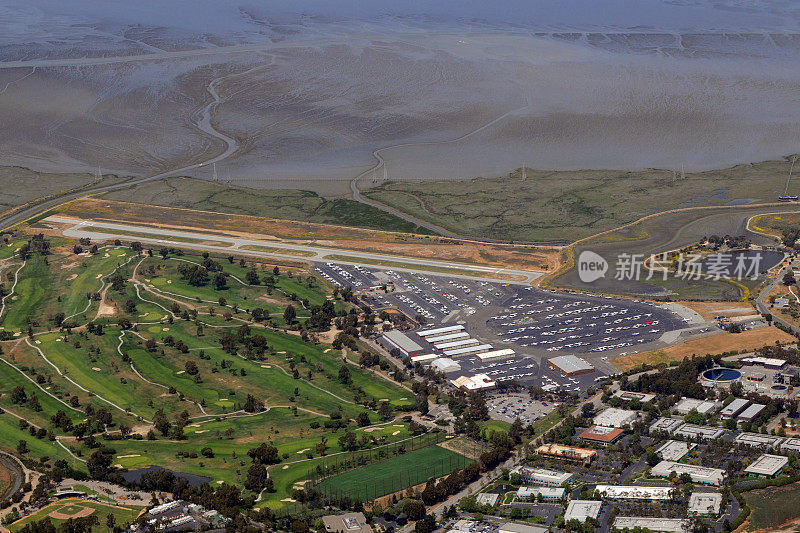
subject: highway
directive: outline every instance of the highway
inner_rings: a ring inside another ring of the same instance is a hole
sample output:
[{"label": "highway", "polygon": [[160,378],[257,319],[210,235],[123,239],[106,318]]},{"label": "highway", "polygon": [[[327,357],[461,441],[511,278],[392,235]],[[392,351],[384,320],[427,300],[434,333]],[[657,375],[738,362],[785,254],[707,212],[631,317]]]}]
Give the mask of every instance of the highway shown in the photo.
[{"label": "highway", "polygon": [[[43,219],[44,223],[72,224],[61,232],[66,237],[76,238],[134,240],[155,245],[199,249],[229,254],[233,253],[274,259],[328,262],[332,263],[368,265],[376,269],[431,273],[440,268],[464,270],[464,274],[456,273],[443,273],[450,277],[527,285],[543,274],[536,272],[451,262],[332,248],[270,240],[258,240],[212,234],[156,228],[126,224],[95,221],[84,221],[62,216],[54,215]],[[286,254],[244,248],[259,247],[287,250]],[[503,278],[500,274],[520,276],[521,280],[513,281]],[[404,266],[392,264],[388,266],[374,265],[376,261],[398,263]],[[145,236],[130,236],[131,231]],[[329,258],[332,255],[340,256],[335,259]],[[204,244],[204,242],[213,242],[219,244]],[[292,255],[293,251],[303,255]]]}]

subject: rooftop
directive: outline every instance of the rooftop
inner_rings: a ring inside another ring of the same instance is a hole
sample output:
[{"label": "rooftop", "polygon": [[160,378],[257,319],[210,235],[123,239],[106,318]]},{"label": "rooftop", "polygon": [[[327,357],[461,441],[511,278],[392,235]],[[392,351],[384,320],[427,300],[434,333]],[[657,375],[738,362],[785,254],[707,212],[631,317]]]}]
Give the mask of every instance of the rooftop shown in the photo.
[{"label": "rooftop", "polygon": [[729,418],[733,417],[737,414],[749,404],[749,400],[738,398],[732,401],[731,403],[724,407],[720,412],[720,416]]},{"label": "rooftop", "polygon": [[619,390],[612,395],[623,400],[628,400],[637,399],[643,402],[650,402],[657,397],[655,394],[644,393]]},{"label": "rooftop", "polygon": [[702,414],[710,414],[716,411],[718,404],[715,402],[695,399],[693,398],[686,398],[684,397],[672,408],[679,413],[683,414],[687,414],[693,409]]},{"label": "rooftop", "polygon": [[667,500],[671,498],[672,486],[662,486],[658,487],[650,486],[624,485],[597,485],[595,489],[606,498],[615,499],[629,499],[652,500]]},{"label": "rooftop", "polygon": [[728,431],[720,428],[690,424],[682,424],[674,433],[674,435],[692,438],[699,438],[707,440],[713,440],[719,438],[727,433]]},{"label": "rooftop", "polygon": [[678,461],[688,454],[696,445],[682,441],[668,440],[658,447],[655,451],[663,460],[674,461]]},{"label": "rooftop", "polygon": [[788,458],[784,456],[773,455],[769,454],[764,454],[759,457],[745,469],[745,472],[750,474],[772,476],[777,474],[788,462]]},{"label": "rooftop", "polygon": [[397,330],[391,330],[384,332],[383,336],[392,345],[408,353],[423,351],[422,347],[403,333]]},{"label": "rooftop", "polygon": [[736,444],[745,445],[752,447],[767,448],[774,448],[778,449],[785,439],[785,438],[777,436],[761,434],[757,433],[744,432],[737,435],[734,441]]},{"label": "rooftop", "polygon": [[552,443],[539,446],[536,451],[538,454],[551,455],[568,458],[576,458],[584,460],[590,459],[596,455],[597,451],[589,449]]},{"label": "rooftop", "polygon": [[522,498],[534,498],[540,494],[544,498],[563,498],[565,495],[565,489],[560,487],[536,486],[522,486],[517,491],[517,497]]},{"label": "rooftop", "polygon": [[322,518],[323,523],[327,532],[362,533],[372,533],[373,529],[366,521],[365,516],[360,512],[354,512],[337,515],[327,515]]},{"label": "rooftop", "polygon": [[587,429],[577,436],[582,439],[604,443],[612,443],[624,433],[623,429],[611,427],[594,425]]},{"label": "rooftop", "polygon": [[612,427],[619,428],[633,423],[638,417],[637,411],[609,407],[594,417],[594,424],[600,426]]},{"label": "rooftop", "polygon": [[678,419],[671,418],[665,417],[661,417],[651,423],[649,430],[651,433],[656,432],[664,432],[671,434],[676,430],[683,424],[682,420]]},{"label": "rooftop", "polygon": [[688,520],[682,519],[673,519],[646,517],[631,517],[619,516],[614,520],[613,527],[617,529],[633,529],[637,527],[654,531],[661,532],[682,533],[690,531],[690,525]]},{"label": "rooftop", "polygon": [[722,499],[722,495],[718,493],[706,493],[694,492],[691,496],[688,505],[688,514],[717,514],[721,507]]},{"label": "rooftop", "polygon": [[566,523],[573,519],[578,519],[581,523],[585,522],[587,518],[592,518],[597,519],[600,513],[602,505],[602,501],[588,500],[571,500],[569,503],[564,516]]},{"label": "rooftop", "polygon": [[719,485],[723,484],[725,477],[725,470],[721,469],[688,464],[664,460],[666,461],[662,461],[652,468],[651,472],[653,476],[668,477],[673,471],[678,475],[685,473],[690,475],[693,482],[700,483],[705,483],[715,485]]},{"label": "rooftop", "polygon": [[508,522],[508,523],[500,525],[499,529],[499,533],[547,533],[548,529],[544,527],[516,523],[512,522]]},{"label": "rooftop", "polygon": [[737,418],[741,420],[751,420],[757,416],[766,406],[762,404],[752,403],[749,407],[739,414]]},{"label": "rooftop", "polygon": [[565,355],[552,358],[548,360],[549,363],[557,367],[566,373],[585,372],[593,371],[594,367],[583,359],[573,355]]}]

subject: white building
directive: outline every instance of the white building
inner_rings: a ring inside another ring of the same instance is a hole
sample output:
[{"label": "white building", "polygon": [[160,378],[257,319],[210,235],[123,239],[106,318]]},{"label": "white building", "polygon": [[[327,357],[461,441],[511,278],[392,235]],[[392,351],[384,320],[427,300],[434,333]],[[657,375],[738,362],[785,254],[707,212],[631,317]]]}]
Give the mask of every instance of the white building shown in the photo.
[{"label": "white building", "polygon": [[576,519],[583,524],[588,518],[598,519],[600,513],[602,508],[602,501],[588,500],[571,500],[569,503],[564,516],[565,522]]},{"label": "white building", "polygon": [[780,449],[781,444],[786,440],[784,437],[747,432],[741,432],[734,440],[734,444],[756,448],[767,449],[771,448],[776,450]]},{"label": "white building", "polygon": [[684,473],[689,474],[693,482],[714,485],[718,486],[723,484],[726,476],[725,470],[716,468],[704,467],[703,466],[680,463],[672,461],[662,461],[655,466],[651,470],[652,475],[660,477],[669,477],[673,471],[679,476]]},{"label": "white building", "polygon": [[638,419],[638,415],[636,411],[609,407],[594,417],[593,421],[594,425],[619,428],[632,424]]},{"label": "white building", "polygon": [[650,434],[657,433],[665,433],[671,435],[681,426],[683,425],[683,421],[679,419],[665,417],[661,417],[651,423],[649,430]]},{"label": "white building", "polygon": [[615,392],[613,396],[625,401],[629,401],[634,399],[638,399],[641,403],[647,403],[651,402],[656,398],[656,394],[652,394],[620,390]]},{"label": "white building", "polygon": [[800,454],[800,439],[796,438],[788,438],[780,445],[780,451],[783,453],[796,454]]},{"label": "white building", "polygon": [[522,500],[537,500],[541,494],[542,499],[549,501],[560,500],[565,497],[565,489],[561,487],[543,486],[522,486],[517,491],[516,498]]},{"label": "white building", "polygon": [[499,527],[498,533],[547,533],[548,529],[544,527],[509,522],[509,523],[504,524]]},{"label": "white building", "polygon": [[712,414],[718,409],[718,402],[709,401],[683,397],[673,408],[673,410],[680,414],[685,415],[689,413],[693,409],[700,413],[708,416]]},{"label": "white building", "polygon": [[499,494],[495,493],[480,493],[476,495],[476,503],[480,505],[484,505],[495,506],[499,499]]},{"label": "white building", "polygon": [[728,406],[723,407],[719,414],[723,418],[734,418],[745,409],[746,406],[750,403],[748,399],[737,398],[727,405]]},{"label": "white building", "polygon": [[763,454],[758,458],[744,470],[747,474],[758,476],[772,477],[778,474],[781,470],[788,462],[788,457],[769,454]]},{"label": "white building", "polygon": [[674,431],[673,435],[690,439],[715,440],[723,436],[727,433],[727,430],[719,428],[692,424],[687,423],[680,426],[678,429]]},{"label": "white building", "polygon": [[718,514],[720,512],[722,500],[722,495],[719,493],[695,492],[691,495],[688,505],[688,514],[693,515],[710,516]]},{"label": "white building", "polygon": [[604,498],[611,499],[624,499],[645,500],[658,501],[671,499],[672,495],[673,487],[669,486],[662,487],[650,486],[626,485],[597,485],[596,489]]},{"label": "white building", "polygon": [[668,440],[656,449],[655,452],[661,459],[669,461],[678,461],[688,454],[697,445],[682,441]]},{"label": "white building", "polygon": [[519,466],[511,472],[520,474],[521,479],[523,483],[558,487],[571,478],[573,474],[566,472],[561,472],[539,468],[533,468],[525,466]]},{"label": "white building", "polygon": [[646,517],[630,517],[618,516],[613,523],[613,527],[620,530],[627,529],[633,529],[637,527],[655,532],[682,533],[689,532],[691,528],[689,520],[681,519],[673,519]]}]

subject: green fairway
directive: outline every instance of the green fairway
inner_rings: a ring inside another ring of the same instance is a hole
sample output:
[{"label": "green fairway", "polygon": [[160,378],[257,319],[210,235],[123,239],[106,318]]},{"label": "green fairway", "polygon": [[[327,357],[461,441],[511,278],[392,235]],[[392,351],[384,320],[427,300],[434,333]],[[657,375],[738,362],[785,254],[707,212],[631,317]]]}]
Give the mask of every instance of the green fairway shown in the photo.
[{"label": "green fairway", "polygon": [[432,445],[378,462],[328,477],[316,486],[317,490],[336,498],[347,496],[355,500],[367,501],[426,482],[430,478],[440,477],[448,474],[454,470],[466,467],[472,460],[437,445]]}]

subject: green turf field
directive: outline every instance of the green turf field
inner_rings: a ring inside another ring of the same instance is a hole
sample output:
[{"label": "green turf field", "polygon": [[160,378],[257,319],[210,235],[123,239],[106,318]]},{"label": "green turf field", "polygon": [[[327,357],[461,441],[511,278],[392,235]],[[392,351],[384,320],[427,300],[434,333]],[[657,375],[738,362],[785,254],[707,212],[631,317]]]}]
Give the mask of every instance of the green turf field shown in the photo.
[{"label": "green turf field", "polygon": [[326,478],[315,487],[328,496],[337,498],[345,496],[362,501],[367,501],[426,482],[429,478],[444,476],[457,469],[467,466],[472,460],[437,445],[433,445]]}]

